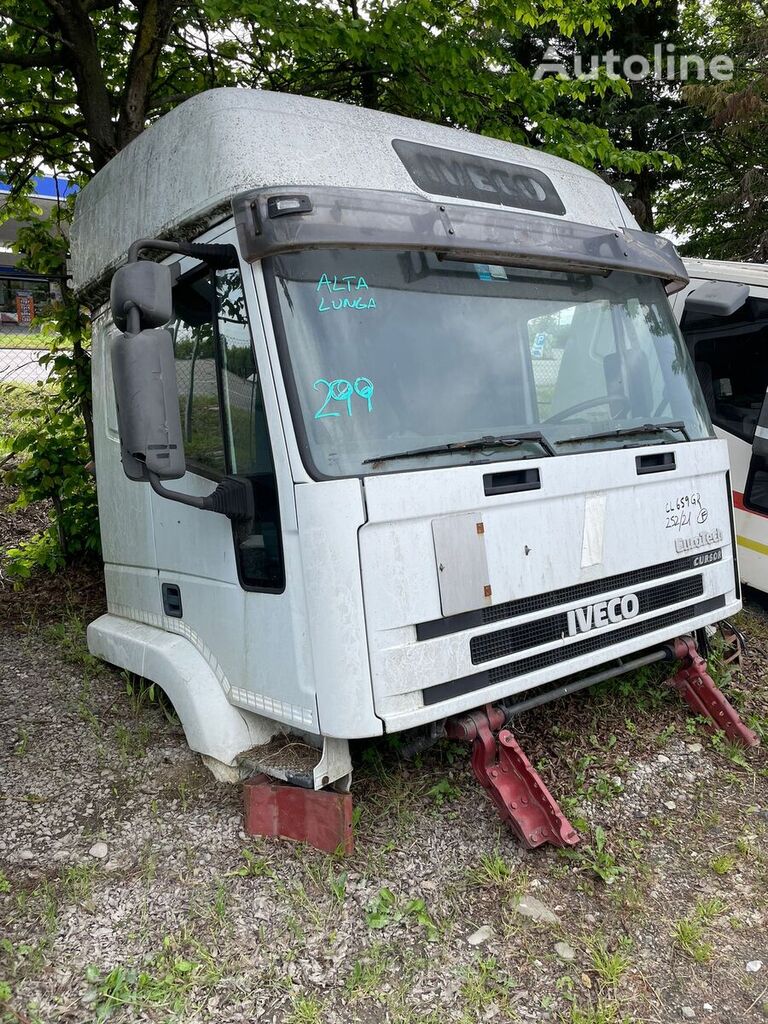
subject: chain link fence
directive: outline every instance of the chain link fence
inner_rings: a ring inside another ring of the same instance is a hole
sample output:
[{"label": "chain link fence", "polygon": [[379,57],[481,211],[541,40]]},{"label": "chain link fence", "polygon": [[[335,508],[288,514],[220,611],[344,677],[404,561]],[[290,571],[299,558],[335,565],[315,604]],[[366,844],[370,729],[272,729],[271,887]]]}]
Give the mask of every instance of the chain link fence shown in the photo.
[{"label": "chain link fence", "polygon": [[38,390],[48,377],[49,369],[40,365],[39,360],[48,350],[41,340],[40,330],[37,325],[21,324],[3,319],[0,313],[0,465],[4,462],[14,430],[13,413],[28,405],[32,392]]}]

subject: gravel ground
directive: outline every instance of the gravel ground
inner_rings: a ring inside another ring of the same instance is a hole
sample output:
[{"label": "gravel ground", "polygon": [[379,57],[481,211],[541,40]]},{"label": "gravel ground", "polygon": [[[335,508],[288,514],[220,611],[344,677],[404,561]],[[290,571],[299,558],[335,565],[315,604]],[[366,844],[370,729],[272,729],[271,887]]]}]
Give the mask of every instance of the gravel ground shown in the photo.
[{"label": "gravel ground", "polygon": [[[392,742],[361,745],[355,751],[356,853],[342,861],[296,845],[244,835],[238,789],[217,784],[188,749],[171,710],[152,694],[88,657],[83,625],[101,604],[98,576],[84,569],[65,577],[38,579],[19,594],[0,590],[0,705],[6,725],[0,741],[0,1022],[216,1022],[458,1024],[522,1021],[588,1024],[690,1020],[731,1023],[768,1020],[768,762],[761,750],[744,754],[709,736],[650,670],[543,708],[520,719],[515,733],[585,838],[569,856],[551,848],[523,853],[498,821],[469,773],[467,749],[444,742],[414,762],[402,763]],[[768,616],[752,606],[739,618],[753,648],[744,673],[721,674],[721,683],[760,733],[768,734]]]}]

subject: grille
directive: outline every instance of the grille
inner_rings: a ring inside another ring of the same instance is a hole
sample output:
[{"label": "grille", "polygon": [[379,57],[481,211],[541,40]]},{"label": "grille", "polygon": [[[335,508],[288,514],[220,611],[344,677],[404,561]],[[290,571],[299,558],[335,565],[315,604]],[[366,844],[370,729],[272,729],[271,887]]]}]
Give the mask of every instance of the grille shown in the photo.
[{"label": "grille", "polygon": [[431,705],[551,666],[567,661],[609,645],[613,646],[648,633],[676,625],[701,615],[711,613],[724,606],[726,597],[720,596],[691,605],[606,633],[595,634],[572,644],[530,656],[511,663],[480,672],[423,690],[422,697],[425,705]]},{"label": "grille", "polygon": [[[561,612],[555,615],[473,638],[470,643],[471,663],[477,664],[503,657],[557,640],[569,633],[566,612]],[[668,582],[657,587],[642,591],[638,595],[640,615],[651,612],[672,604],[700,597],[703,592],[703,578],[701,575]],[[602,645],[613,643],[613,632],[601,633]]]},{"label": "grille", "polygon": [[[584,601],[607,592],[632,587],[671,575],[676,575],[698,567],[697,554],[564,588],[514,600],[490,607],[416,624],[417,640],[425,640],[489,624],[520,615],[533,613],[567,603]],[[714,549],[708,553],[713,562],[722,560],[722,549]]]}]

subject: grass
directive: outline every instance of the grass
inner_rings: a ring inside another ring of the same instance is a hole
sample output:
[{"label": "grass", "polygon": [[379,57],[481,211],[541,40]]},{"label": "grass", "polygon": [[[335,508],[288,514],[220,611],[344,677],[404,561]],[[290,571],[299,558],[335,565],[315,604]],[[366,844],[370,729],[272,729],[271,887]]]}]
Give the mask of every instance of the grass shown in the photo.
[{"label": "grass", "polygon": [[609,951],[604,940],[599,938],[588,941],[587,946],[592,966],[600,981],[611,989],[616,987],[631,965],[631,961],[628,953],[631,946],[631,941],[624,940],[616,950]]},{"label": "grass", "polygon": [[292,1009],[286,1019],[286,1024],[320,1024],[322,1011],[322,1007],[319,1001],[313,996],[300,995],[293,1000]]},{"label": "grass", "polygon": [[0,329],[0,350],[46,350],[50,347],[42,335],[37,332],[4,332]]},{"label": "grass", "polygon": [[707,900],[699,900],[692,914],[675,922],[672,933],[675,942],[695,963],[702,964],[708,962],[714,953],[714,946],[705,939],[706,931],[713,921],[725,911],[726,907],[723,902],[716,898]]}]

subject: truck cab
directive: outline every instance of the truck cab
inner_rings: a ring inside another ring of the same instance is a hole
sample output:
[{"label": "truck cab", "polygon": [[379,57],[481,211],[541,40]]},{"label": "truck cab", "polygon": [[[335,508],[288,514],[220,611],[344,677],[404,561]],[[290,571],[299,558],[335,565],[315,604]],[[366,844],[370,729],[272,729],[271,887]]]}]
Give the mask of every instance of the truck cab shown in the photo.
[{"label": "truck cab", "polygon": [[223,89],[197,96],[158,120],[97,175],[79,195],[71,242],[75,287],[93,311],[93,376],[97,474],[108,611],[88,628],[92,653],[157,682],[173,700],[191,746],[224,772],[280,732],[298,734],[322,750],[309,782],[317,788],[349,781],[348,740],[416,729],[438,734],[446,721],[497,701],[512,709],[555,697],[574,674],[588,682],[667,656],[673,642],[739,610],[740,603],[730,506],[728,445],[713,432],[709,409],[666,296],[687,284],[686,270],[669,242],[641,232],[611,186],[580,166],[509,143],[341,104],[258,91]]}]

